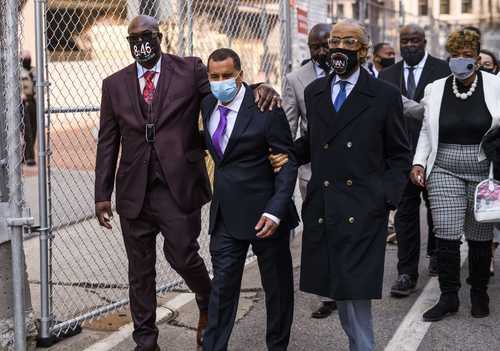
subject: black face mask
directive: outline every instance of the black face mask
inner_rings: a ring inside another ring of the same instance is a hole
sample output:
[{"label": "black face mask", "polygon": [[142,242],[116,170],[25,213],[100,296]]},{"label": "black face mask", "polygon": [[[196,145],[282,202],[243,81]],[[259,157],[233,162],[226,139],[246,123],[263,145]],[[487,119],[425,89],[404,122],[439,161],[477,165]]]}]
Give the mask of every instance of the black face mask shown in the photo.
[{"label": "black face mask", "polygon": [[153,33],[148,33],[138,36],[132,36],[128,37],[129,42],[132,55],[136,61],[140,64],[148,63],[152,61],[160,55],[161,51],[160,41],[157,36],[159,34]]},{"label": "black face mask", "polygon": [[328,59],[328,55],[321,55],[320,57],[319,55],[315,61],[322,70],[324,70],[327,75],[330,73],[332,68]]},{"label": "black face mask", "polygon": [[410,66],[415,66],[422,60],[425,55],[425,51],[421,50],[420,48],[414,47],[402,47],[401,50],[401,55],[406,63]]},{"label": "black face mask", "polygon": [[482,71],[493,74],[496,74],[495,69],[491,68],[486,68],[482,66],[480,68],[481,72]]},{"label": "black face mask", "polygon": [[384,68],[390,67],[391,66],[395,64],[395,58],[381,58],[380,61],[380,65]]},{"label": "black face mask", "polygon": [[25,58],[21,60],[22,66],[27,70],[31,69],[31,58]]},{"label": "black face mask", "polygon": [[358,52],[353,50],[349,50],[341,48],[336,48],[331,50],[330,51],[330,64],[332,68],[333,72],[340,76],[349,76],[356,68],[358,64]]}]

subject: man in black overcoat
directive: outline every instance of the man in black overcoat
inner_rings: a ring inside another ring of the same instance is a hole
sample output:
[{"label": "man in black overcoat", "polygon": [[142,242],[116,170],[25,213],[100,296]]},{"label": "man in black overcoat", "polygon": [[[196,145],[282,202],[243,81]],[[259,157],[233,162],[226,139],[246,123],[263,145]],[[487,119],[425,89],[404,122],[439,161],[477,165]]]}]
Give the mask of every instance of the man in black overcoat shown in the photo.
[{"label": "man in black overcoat", "polygon": [[369,45],[369,36],[362,26],[352,21],[342,21],[333,27],[329,41],[332,65],[335,73],[328,77],[317,79],[305,89],[306,108],[308,112],[308,132],[295,143],[297,158],[301,165],[311,161],[312,173],[302,211],[304,227],[300,287],[303,291],[333,298],[338,301],[339,316],[344,330],[348,336],[351,350],[369,351],[375,349],[371,311],[371,300],[381,298],[383,280],[385,248],[389,210],[394,209],[398,203],[406,183],[410,164],[410,149],[403,116],[401,94],[392,86],[374,78],[365,70],[360,68],[366,59]]}]

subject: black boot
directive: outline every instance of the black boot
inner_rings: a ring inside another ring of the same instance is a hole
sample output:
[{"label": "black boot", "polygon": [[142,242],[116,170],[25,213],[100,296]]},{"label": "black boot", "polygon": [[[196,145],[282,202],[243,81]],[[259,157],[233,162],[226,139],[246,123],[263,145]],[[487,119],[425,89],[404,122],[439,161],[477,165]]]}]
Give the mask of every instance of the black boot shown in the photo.
[{"label": "black boot", "polygon": [[460,287],[460,247],[461,241],[457,240],[450,240],[436,239],[437,243],[437,253],[438,274],[441,293],[440,299],[436,305],[423,314],[424,321],[431,322],[439,321],[448,316],[458,312],[459,304],[458,291]]},{"label": "black boot", "polygon": [[482,242],[468,240],[469,248],[469,272],[470,276],[469,283],[471,286],[470,294],[471,300],[471,316],[477,318],[483,318],[489,316],[489,298],[487,291],[490,276],[490,272],[489,270],[492,257],[492,241],[486,241]]}]

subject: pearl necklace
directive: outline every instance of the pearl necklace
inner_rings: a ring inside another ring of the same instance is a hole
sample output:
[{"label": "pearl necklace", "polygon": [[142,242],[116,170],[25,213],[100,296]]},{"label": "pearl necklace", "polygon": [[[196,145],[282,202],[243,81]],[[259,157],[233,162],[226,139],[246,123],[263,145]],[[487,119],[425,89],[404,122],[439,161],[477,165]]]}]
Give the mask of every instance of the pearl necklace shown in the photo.
[{"label": "pearl necklace", "polygon": [[465,93],[460,93],[458,90],[456,79],[456,77],[453,77],[453,92],[456,97],[460,99],[465,100],[471,96],[474,92],[477,86],[478,78],[477,74],[475,78],[475,79],[470,88],[469,87],[469,91]]}]

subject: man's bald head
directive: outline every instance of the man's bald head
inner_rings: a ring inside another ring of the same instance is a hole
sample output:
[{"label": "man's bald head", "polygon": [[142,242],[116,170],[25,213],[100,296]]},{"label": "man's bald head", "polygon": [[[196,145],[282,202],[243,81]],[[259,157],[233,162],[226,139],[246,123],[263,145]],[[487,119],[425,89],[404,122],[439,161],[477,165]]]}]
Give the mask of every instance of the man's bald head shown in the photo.
[{"label": "man's bald head", "polygon": [[159,22],[153,17],[145,15],[140,15],[133,18],[129,25],[128,30],[128,34],[136,34],[141,33],[147,31],[155,32],[159,32]]},{"label": "man's bald head", "polygon": [[331,24],[322,23],[314,25],[309,34],[308,40],[308,44],[310,52],[311,59],[327,72],[330,70],[327,64],[329,50],[328,43],[328,39],[330,34],[331,28]]},{"label": "man's bald head", "polygon": [[424,29],[420,26],[416,24],[410,24],[403,26],[400,30],[400,35],[415,34],[420,36],[423,38],[425,38],[425,33]]},{"label": "man's bald head", "polygon": [[415,66],[423,59],[425,55],[426,43],[425,32],[423,28],[415,24],[409,24],[404,26],[400,30],[400,43],[401,55],[406,63],[410,66]]},{"label": "man's bald head", "polygon": [[332,27],[332,25],[331,24],[323,23],[319,23],[312,27],[312,28],[309,33],[308,40],[309,43],[313,41],[317,41],[324,37],[329,35],[331,31]]},{"label": "man's bald head", "polygon": [[151,69],[157,63],[161,56],[161,45],[162,35],[159,29],[159,22],[153,17],[144,15],[140,15],[132,19],[128,28],[128,39],[132,55],[136,61],[147,69]]}]

